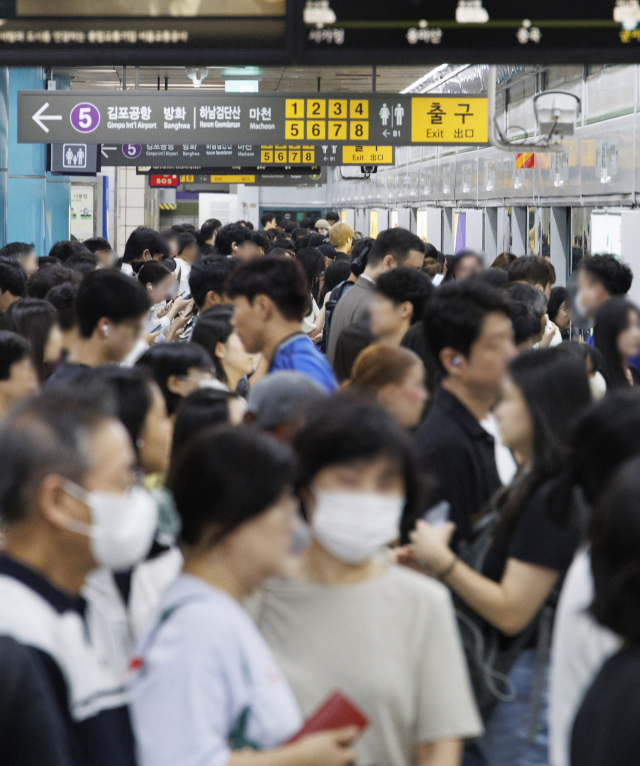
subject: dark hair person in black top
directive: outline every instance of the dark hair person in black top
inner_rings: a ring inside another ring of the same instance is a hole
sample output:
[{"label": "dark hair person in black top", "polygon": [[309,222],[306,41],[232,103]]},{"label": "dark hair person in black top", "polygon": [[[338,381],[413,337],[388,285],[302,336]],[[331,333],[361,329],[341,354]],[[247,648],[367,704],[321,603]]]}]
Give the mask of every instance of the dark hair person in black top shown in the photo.
[{"label": "dark hair person in black top", "polygon": [[640,708],[640,509],[638,503],[640,492],[640,458],[636,457],[623,465],[615,475],[594,510],[590,535],[592,569],[595,593],[590,612],[600,623],[624,638],[623,649],[605,662],[584,699],[574,722],[571,745],[571,766],[627,766],[638,763],[640,748],[639,712]]},{"label": "dark hair person in black top", "polygon": [[[460,560],[446,543],[456,526],[451,522],[438,528],[420,520],[409,536],[413,544],[412,554],[425,564],[480,616],[506,636],[515,637],[533,622],[571,561],[579,540],[578,532],[568,523],[569,505],[565,506],[565,519],[554,519],[549,509],[550,498],[558,489],[558,478],[568,460],[572,425],[578,413],[591,402],[590,391],[583,357],[579,350],[567,344],[551,349],[525,351],[513,360],[495,414],[503,442],[516,454],[521,467],[511,484],[496,495],[495,502],[499,513],[492,544],[486,555],[482,574]],[[540,745],[529,745],[519,733],[527,729],[530,691],[537,660],[536,650],[525,649],[518,655],[511,678],[522,704],[498,702],[487,722],[486,731],[478,744],[490,764],[522,763],[519,759],[505,760],[504,753],[526,754],[539,752]],[[505,729],[512,731],[512,749],[506,747]]]},{"label": "dark hair person in black top", "polygon": [[620,297],[609,299],[598,309],[594,331],[594,345],[603,355],[603,372],[609,391],[618,388],[640,385],[640,370],[629,364],[630,359],[637,357],[640,352],[640,311],[632,302]]},{"label": "dark hair person in black top", "polygon": [[450,518],[457,526],[453,541],[454,548],[469,535],[473,517],[480,512],[501,484],[496,465],[494,439],[479,423],[487,417],[499,394],[507,372],[507,365],[516,352],[508,302],[495,290],[487,286],[470,282],[456,282],[438,287],[428,304],[424,322],[424,330],[430,354],[437,366],[442,382],[427,419],[416,434],[425,469],[438,480],[432,499],[433,505],[445,500],[450,506]]},{"label": "dark hair person in black top", "polygon": [[27,298],[11,305],[0,321],[0,328],[22,335],[29,341],[33,354],[33,358],[40,382],[44,382],[46,377],[59,362],[63,351],[63,341],[54,306],[47,301],[31,298]]},{"label": "dark hair person in black top", "polygon": [[16,302],[24,293],[27,279],[23,270],[17,261],[13,258],[9,256],[0,256],[0,314],[4,313],[12,303]]}]

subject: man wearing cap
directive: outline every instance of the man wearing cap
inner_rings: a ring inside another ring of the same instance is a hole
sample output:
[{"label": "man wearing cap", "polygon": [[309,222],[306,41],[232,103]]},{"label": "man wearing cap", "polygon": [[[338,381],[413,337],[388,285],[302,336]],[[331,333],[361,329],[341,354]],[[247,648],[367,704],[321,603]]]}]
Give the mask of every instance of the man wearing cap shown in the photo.
[{"label": "man wearing cap", "polygon": [[330,227],[330,223],[325,219],[318,219],[315,223],[314,227],[316,232],[324,236],[328,235]]}]

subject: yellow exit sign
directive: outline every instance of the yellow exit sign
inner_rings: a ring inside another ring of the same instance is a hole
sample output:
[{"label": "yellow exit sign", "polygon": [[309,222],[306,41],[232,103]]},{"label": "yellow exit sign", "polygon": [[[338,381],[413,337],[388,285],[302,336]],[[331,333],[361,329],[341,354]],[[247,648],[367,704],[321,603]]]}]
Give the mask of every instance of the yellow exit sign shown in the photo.
[{"label": "yellow exit sign", "polygon": [[353,146],[342,146],[342,164],[393,164],[393,146],[369,146],[355,145]]},{"label": "yellow exit sign", "polygon": [[229,174],[225,175],[210,175],[210,183],[243,183],[241,184],[255,183],[256,177],[255,175],[247,174],[240,174],[232,175]]},{"label": "yellow exit sign", "polygon": [[458,143],[463,144],[488,143],[488,100],[484,98],[469,98],[462,96],[458,98],[428,97],[412,97],[411,122],[411,142],[416,143]]}]

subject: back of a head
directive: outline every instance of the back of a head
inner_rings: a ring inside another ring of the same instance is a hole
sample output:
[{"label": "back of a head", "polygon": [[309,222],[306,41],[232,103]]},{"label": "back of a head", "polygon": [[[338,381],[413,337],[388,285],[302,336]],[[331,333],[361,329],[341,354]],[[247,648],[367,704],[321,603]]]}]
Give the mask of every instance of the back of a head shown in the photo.
[{"label": "back of a head", "polygon": [[296,226],[290,233],[292,239],[295,243],[299,238],[307,235],[308,233],[307,229]]},{"label": "back of a head", "polygon": [[6,330],[0,330],[0,381],[8,380],[11,374],[11,367],[14,363],[18,363],[27,358],[32,359],[32,352],[31,345],[27,339],[17,333]]},{"label": "back of a head", "polygon": [[262,228],[265,228],[269,224],[273,222],[275,225],[276,219],[276,213],[266,213],[262,215],[260,220]]},{"label": "back of a head", "polygon": [[252,232],[242,225],[235,223],[230,223],[219,229],[216,235],[216,247],[220,255],[233,255],[232,244],[239,245],[245,241],[252,239]]},{"label": "back of a head", "polygon": [[50,289],[46,296],[46,300],[53,305],[57,312],[58,323],[63,331],[68,331],[77,325],[76,299],[79,285],[72,282],[66,282]]},{"label": "back of a head", "polygon": [[551,321],[555,321],[555,319],[562,303],[565,301],[567,294],[566,287],[559,286],[552,288],[547,307],[547,313]]},{"label": "back of a head", "polygon": [[469,278],[477,283],[480,282],[490,286],[498,290],[509,282],[509,278],[507,272],[503,269],[491,267],[487,270]]},{"label": "back of a head", "polygon": [[49,291],[54,287],[69,282],[74,282],[78,285],[82,280],[82,276],[79,272],[75,272],[65,266],[55,264],[44,268],[40,268],[30,277],[26,283],[26,292],[29,297],[44,299]]},{"label": "back of a head", "polygon": [[380,344],[376,344],[368,347],[358,356],[353,366],[351,380],[352,384],[363,391],[375,393],[389,384],[401,385],[409,371],[417,364],[423,364],[418,356],[413,352],[406,348]]},{"label": "back of a head", "polygon": [[200,246],[204,245],[206,241],[212,238],[218,229],[222,228],[222,223],[218,219],[212,218],[205,221],[200,228],[199,234]]},{"label": "back of a head", "polygon": [[553,265],[546,259],[536,255],[528,255],[516,258],[508,267],[508,277],[510,282],[524,282],[530,285],[540,285],[544,290],[547,286],[555,284],[556,279],[556,274]]},{"label": "back of a head", "polygon": [[231,299],[243,295],[251,304],[257,295],[265,295],[271,299],[285,320],[292,321],[301,321],[307,310],[309,297],[309,289],[306,275],[300,264],[291,259],[267,256],[239,266],[227,279],[227,294]]},{"label": "back of a head", "polygon": [[596,254],[582,257],[578,269],[585,271],[591,276],[600,282],[610,296],[622,296],[627,294],[633,281],[633,273],[630,267],[611,254]]},{"label": "back of a head", "polygon": [[296,228],[296,223],[292,221],[289,221],[283,224],[283,231],[287,234],[291,234],[297,227]]},{"label": "back of a head", "polygon": [[348,223],[340,222],[332,226],[329,232],[329,242],[337,248],[341,248],[347,245],[348,241],[353,239],[354,230]]},{"label": "back of a head", "polygon": [[92,456],[89,449],[89,440],[95,431],[113,417],[109,402],[89,402],[72,386],[67,389],[48,390],[14,410],[4,422],[0,435],[0,464],[4,467],[0,474],[0,517],[8,526],[28,520],[30,500],[37,494],[37,487],[44,477],[55,474],[78,483],[92,466]]},{"label": "back of a head", "polygon": [[124,263],[130,263],[143,258],[143,253],[148,250],[151,258],[159,254],[168,255],[168,248],[166,240],[156,231],[148,227],[141,226],[134,230],[130,235],[126,243],[123,258]]},{"label": "back of a head", "polygon": [[334,224],[340,221],[340,216],[337,212],[333,211],[328,211],[325,216],[325,218],[329,223]]},{"label": "back of a head", "polygon": [[370,254],[375,242],[374,238],[367,237],[355,242],[352,248],[351,257],[351,273],[358,278],[364,271],[368,263]]},{"label": "back of a head", "polygon": [[529,341],[533,344],[533,339],[540,335],[541,330],[540,321],[536,315],[531,312],[525,304],[519,301],[510,300],[511,317],[514,333],[514,338],[516,346],[520,346]]},{"label": "back of a head", "polygon": [[431,355],[441,369],[440,352],[447,347],[468,357],[472,346],[480,335],[485,318],[492,313],[500,313],[510,318],[510,309],[508,301],[494,289],[484,284],[479,284],[472,282],[453,282],[445,284],[435,290],[427,305],[424,322],[425,333]]},{"label": "back of a head", "polygon": [[45,350],[52,327],[56,321],[56,312],[54,307],[46,300],[26,298],[12,304],[2,317],[0,321],[0,328],[14,332],[26,338],[30,343],[40,380],[44,380],[44,360]]},{"label": "back of a head", "polygon": [[66,267],[81,274],[83,277],[95,270],[98,266],[98,261],[95,255],[87,249],[86,252],[78,252],[69,257],[65,263]]},{"label": "back of a head", "polygon": [[262,378],[251,391],[248,402],[248,413],[252,414],[258,427],[264,430],[273,429],[286,423],[291,423],[301,419],[311,412],[315,405],[326,398],[326,394],[322,388],[307,376],[295,371],[276,371]]},{"label": "back of a head", "polygon": [[27,278],[25,273],[17,261],[12,256],[0,256],[0,292],[8,292],[15,297],[24,295]]},{"label": "back of a head", "polygon": [[386,255],[391,255],[399,267],[403,266],[408,258],[411,251],[416,251],[424,254],[425,247],[424,242],[416,235],[405,229],[397,227],[385,230],[378,235],[368,255],[368,264],[372,266],[376,266],[380,264]]},{"label": "back of a head", "polygon": [[547,306],[547,300],[545,295],[540,289],[528,284],[516,283],[508,286],[502,291],[502,295],[513,301],[524,303],[531,312],[540,319],[545,315]]},{"label": "back of a head", "polygon": [[64,263],[73,255],[78,254],[87,254],[87,249],[83,243],[75,240],[64,240],[55,243],[49,251],[49,256],[54,257]]},{"label": "back of a head", "polygon": [[178,251],[178,256],[184,253],[185,249],[189,247],[195,243],[197,245],[197,238],[193,232],[185,230],[179,234]]},{"label": "back of a head", "polygon": [[507,271],[511,263],[517,259],[517,256],[511,253],[507,252],[503,252],[497,256],[491,264],[491,268],[501,269]]},{"label": "back of a head", "polygon": [[207,544],[211,547],[245,523],[259,516],[278,501],[287,487],[293,483],[294,467],[292,451],[269,436],[250,429],[234,427],[214,428],[202,432],[188,441],[176,456],[168,476],[167,487],[173,494],[182,525],[180,537],[185,545]]},{"label": "back of a head", "polygon": [[113,249],[107,239],[102,237],[95,237],[84,240],[83,244],[90,252],[95,254],[96,252],[104,250],[110,251]]},{"label": "back of a head", "polygon": [[21,256],[29,254],[34,251],[34,243],[16,242],[18,241],[9,243],[1,248],[0,249],[0,257],[8,256],[17,259]]},{"label": "back of a head", "polygon": [[612,391],[599,401],[594,403],[587,409],[576,423],[572,437],[572,458],[574,481],[583,488],[587,501],[592,504],[597,500],[618,467],[626,460],[640,455],[640,392],[636,389]]},{"label": "back of a head", "polygon": [[427,302],[435,289],[427,275],[420,270],[401,267],[384,273],[376,281],[376,291],[396,304],[411,302],[414,308],[411,320],[412,324],[422,319],[426,308]]},{"label": "back of a head", "polygon": [[629,643],[637,645],[640,638],[640,508],[637,501],[640,491],[640,457],[636,457],[618,467],[606,490],[595,506],[589,534],[591,566],[593,576],[594,596],[590,611],[599,623],[625,639]]},{"label": "back of a head", "polygon": [[229,402],[232,395],[227,392],[208,388],[197,390],[185,398],[180,404],[174,426],[172,448],[172,453],[176,456],[180,451],[185,443],[206,429],[216,426],[230,423]]},{"label": "back of a head", "polygon": [[101,318],[106,318],[116,324],[129,320],[141,319],[149,309],[150,303],[149,298],[139,282],[118,271],[107,269],[101,269],[92,272],[84,278],[78,290],[76,304],[80,334],[85,338],[91,338]]},{"label": "back of a head", "polygon": [[196,304],[200,309],[204,306],[208,292],[213,292],[222,298],[225,294],[225,281],[240,263],[237,259],[223,256],[205,257],[192,267],[189,277],[189,287]]},{"label": "back of a head", "polygon": [[146,368],[160,388],[164,396],[168,414],[172,415],[175,411],[182,398],[179,394],[169,390],[168,381],[171,376],[182,377],[187,377],[190,369],[194,368],[205,371],[212,371],[213,365],[211,357],[207,351],[196,343],[167,342],[160,344],[156,344],[147,350],[137,362],[136,365]]}]

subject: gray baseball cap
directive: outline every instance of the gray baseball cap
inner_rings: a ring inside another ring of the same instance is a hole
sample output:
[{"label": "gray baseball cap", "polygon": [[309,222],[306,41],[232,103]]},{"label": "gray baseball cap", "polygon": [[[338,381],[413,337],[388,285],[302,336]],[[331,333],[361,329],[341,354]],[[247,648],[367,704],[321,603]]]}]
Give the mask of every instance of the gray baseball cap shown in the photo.
[{"label": "gray baseball cap", "polygon": [[274,428],[282,424],[294,421],[301,416],[319,400],[326,398],[327,394],[315,381],[303,374],[295,371],[278,371],[266,375],[250,392],[247,411],[255,415],[258,427],[264,429]]}]

